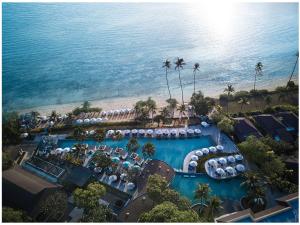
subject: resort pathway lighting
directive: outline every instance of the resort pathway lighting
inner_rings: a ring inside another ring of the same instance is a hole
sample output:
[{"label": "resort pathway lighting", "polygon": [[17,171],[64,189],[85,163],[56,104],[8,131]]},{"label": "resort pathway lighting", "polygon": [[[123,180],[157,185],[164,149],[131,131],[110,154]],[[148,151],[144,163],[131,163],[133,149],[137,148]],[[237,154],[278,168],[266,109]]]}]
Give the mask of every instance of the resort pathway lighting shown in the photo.
[{"label": "resort pathway lighting", "polygon": [[237,161],[242,161],[243,160],[243,156],[239,154],[238,154],[234,156]]},{"label": "resort pathway lighting", "polygon": [[192,161],[197,161],[199,159],[197,155],[192,155],[191,158]]},{"label": "resort pathway lighting", "polygon": [[241,164],[237,164],[239,165],[236,165],[236,170],[239,172],[244,172],[245,170],[245,166]]},{"label": "resort pathway lighting", "polygon": [[203,152],[201,150],[197,150],[195,153],[196,155],[200,157],[203,156]]},{"label": "resort pathway lighting", "polygon": [[130,181],[127,185],[127,189],[129,190],[133,190],[135,188],[135,184],[131,182]]},{"label": "resort pathway lighting", "polygon": [[126,161],[122,163],[123,168],[127,168],[126,169],[130,167],[131,165],[132,164],[128,161]]},{"label": "resort pathway lighting", "polygon": [[223,165],[225,165],[227,162],[228,161],[224,158],[222,157],[218,159],[218,162]]},{"label": "resort pathway lighting", "polygon": [[192,167],[197,167],[198,163],[195,161],[190,161],[189,165]]},{"label": "resort pathway lighting", "polygon": [[216,148],[218,151],[223,151],[224,150],[224,146],[220,145],[217,145]]},{"label": "resort pathway lighting", "polygon": [[196,135],[200,135],[201,134],[201,130],[199,129],[195,129],[194,131]]},{"label": "resort pathway lighting", "polygon": [[210,148],[209,146],[209,151],[212,153],[216,153],[217,151],[216,147],[212,146]]},{"label": "resort pathway lighting", "polygon": [[235,158],[232,156],[228,156],[227,158],[228,162],[233,163],[235,162]]},{"label": "resort pathway lighting", "polygon": [[219,176],[224,176],[225,175],[225,171],[221,168],[217,168],[216,170],[216,174],[221,175]]},{"label": "resort pathway lighting", "polygon": [[209,153],[209,149],[207,148],[202,148],[202,150],[201,150],[204,155],[207,155]]},{"label": "resort pathway lighting", "polygon": [[225,170],[228,174],[233,175],[234,173],[234,168],[229,166],[225,168]]}]

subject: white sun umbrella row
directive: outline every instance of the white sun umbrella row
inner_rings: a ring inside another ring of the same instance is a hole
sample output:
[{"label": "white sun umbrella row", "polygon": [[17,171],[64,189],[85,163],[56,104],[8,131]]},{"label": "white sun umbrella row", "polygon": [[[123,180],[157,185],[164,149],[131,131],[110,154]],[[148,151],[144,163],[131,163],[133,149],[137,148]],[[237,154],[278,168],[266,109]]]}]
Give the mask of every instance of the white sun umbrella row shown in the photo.
[{"label": "white sun umbrella row", "polygon": [[100,123],[104,122],[108,120],[107,118],[93,118],[89,119],[83,119],[85,120],[81,119],[77,119],[76,121],[76,124],[93,124]]},{"label": "white sun umbrella row", "polygon": [[121,109],[111,110],[107,111],[103,111],[101,112],[101,116],[106,116],[115,115],[119,115],[126,114],[134,112],[134,109],[128,108],[123,108]]}]

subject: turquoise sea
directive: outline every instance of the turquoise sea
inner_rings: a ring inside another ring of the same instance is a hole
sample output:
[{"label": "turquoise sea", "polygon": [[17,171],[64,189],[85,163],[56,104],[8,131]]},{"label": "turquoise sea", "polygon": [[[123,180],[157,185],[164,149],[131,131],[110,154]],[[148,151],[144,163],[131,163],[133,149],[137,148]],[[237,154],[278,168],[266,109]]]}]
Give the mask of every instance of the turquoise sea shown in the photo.
[{"label": "turquoise sea", "polygon": [[[161,3],[29,3],[3,3],[2,7],[3,95],[4,110],[14,110],[48,105],[123,97],[142,96],[150,96],[165,99],[168,95],[162,61],[167,58],[173,61],[178,56],[184,58],[187,64],[182,73],[186,101],[193,90],[193,78],[192,67],[195,62],[200,62],[200,69],[196,79],[197,89],[201,90],[207,95],[216,95],[223,92],[224,86],[231,82],[237,89],[252,87],[255,62],[262,61],[264,65],[264,75],[258,79],[258,87],[267,88],[273,85],[286,82],[296,59],[295,54],[298,50],[298,3],[240,3],[233,6],[212,4],[207,8],[201,5]],[[173,71],[169,74],[171,91],[175,97],[180,98],[180,92],[177,72]]]}]

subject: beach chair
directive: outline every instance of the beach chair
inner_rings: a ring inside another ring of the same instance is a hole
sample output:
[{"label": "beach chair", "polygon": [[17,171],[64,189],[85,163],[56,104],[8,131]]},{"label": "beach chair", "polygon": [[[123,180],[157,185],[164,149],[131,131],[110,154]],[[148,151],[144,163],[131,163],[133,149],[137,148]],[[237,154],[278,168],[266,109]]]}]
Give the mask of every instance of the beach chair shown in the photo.
[{"label": "beach chair", "polygon": [[138,158],[138,154],[133,152],[132,154],[131,152],[130,158],[134,160],[137,156]]},{"label": "beach chair", "polygon": [[128,152],[126,152],[126,151],[122,149],[122,152],[121,150],[120,155],[122,160],[126,160],[127,156],[128,156]]}]

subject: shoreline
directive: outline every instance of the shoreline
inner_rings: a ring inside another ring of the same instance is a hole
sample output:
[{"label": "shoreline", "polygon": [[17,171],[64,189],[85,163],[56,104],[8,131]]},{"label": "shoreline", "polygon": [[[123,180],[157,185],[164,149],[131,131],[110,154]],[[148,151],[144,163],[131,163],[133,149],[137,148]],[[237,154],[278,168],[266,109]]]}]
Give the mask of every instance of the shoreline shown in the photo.
[{"label": "shoreline", "polygon": [[[117,109],[128,108],[132,108],[135,103],[140,100],[145,100],[149,97],[156,101],[157,108],[161,108],[167,105],[166,101],[167,97],[163,96],[155,95],[147,95],[143,96],[129,97],[125,97],[113,98],[98,100],[94,100],[88,101],[91,103],[91,107],[98,107],[105,111]],[[83,102],[76,102],[72,103],[58,104],[51,105],[41,106],[29,108],[18,110],[12,110],[22,114],[32,111],[38,111],[42,115],[50,115],[53,110],[60,114],[65,114],[72,111],[75,108],[81,106]],[[257,85],[257,89],[266,89],[270,91],[275,90],[276,87],[281,86],[286,82],[286,78],[280,78],[282,79],[277,79],[271,83]],[[216,91],[208,93],[203,92],[206,97],[218,98],[220,94],[225,92],[218,90]],[[248,85],[243,87],[243,85],[235,85],[239,88],[235,90],[235,92],[242,91],[250,91],[253,87]],[[185,92],[185,103],[189,101],[190,97],[188,99],[186,96],[191,96],[191,93]],[[180,103],[181,96],[174,96]],[[298,79],[297,81],[294,77],[293,81],[298,85]],[[224,88],[226,87],[224,84]]]}]

